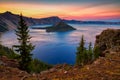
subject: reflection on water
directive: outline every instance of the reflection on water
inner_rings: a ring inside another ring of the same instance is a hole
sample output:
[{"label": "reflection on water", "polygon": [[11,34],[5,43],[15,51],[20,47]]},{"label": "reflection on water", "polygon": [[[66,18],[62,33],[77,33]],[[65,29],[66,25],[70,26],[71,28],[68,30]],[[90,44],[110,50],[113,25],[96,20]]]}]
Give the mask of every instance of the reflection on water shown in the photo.
[{"label": "reflection on water", "polygon": [[[78,30],[66,32],[60,32],[46,33],[45,30],[31,29],[30,30],[30,34],[32,37],[31,42],[32,40],[32,43],[36,46],[34,50],[33,51],[34,54],[33,55],[34,58],[37,58],[43,61],[44,62],[51,64],[56,64],[63,63],[74,64],[75,62],[75,57],[76,47],[77,47],[79,42],[82,35],[84,35],[87,45],[86,43],[86,47],[89,42],[90,42],[94,43],[95,39],[95,36],[99,34],[100,34],[101,31],[108,28],[120,28],[120,25],[90,25],[86,24],[88,25],[83,24],[85,25],[69,24],[72,26],[76,28]],[[14,31],[10,31],[5,33],[2,35],[2,44],[6,46],[10,47],[14,44],[18,44],[16,38],[15,32]],[[37,25],[37,27],[41,27],[42,26]],[[44,27],[47,25],[42,25],[43,28]]]}]

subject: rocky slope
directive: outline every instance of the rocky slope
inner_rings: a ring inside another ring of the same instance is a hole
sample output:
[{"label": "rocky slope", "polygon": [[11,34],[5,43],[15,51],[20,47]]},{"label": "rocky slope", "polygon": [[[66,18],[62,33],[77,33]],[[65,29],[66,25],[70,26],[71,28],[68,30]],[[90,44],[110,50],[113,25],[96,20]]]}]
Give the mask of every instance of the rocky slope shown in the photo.
[{"label": "rocky slope", "polygon": [[61,66],[59,65],[55,67],[58,67],[52,70],[54,70],[53,72],[47,71],[49,72],[44,72],[44,73],[40,75],[40,77],[45,79],[48,80],[120,80],[120,63],[119,65],[120,61],[120,52],[110,52],[110,54],[109,54],[105,57],[101,57],[95,61],[95,62],[90,65],[87,65],[83,67],[82,68],[78,66],[74,66],[74,67],[66,65],[62,65]]},{"label": "rocky slope", "polygon": [[110,53],[105,56],[107,57],[101,57],[98,59],[93,63],[89,65],[83,66],[85,67],[76,66],[72,66],[65,64],[61,65],[57,65],[50,69],[51,70],[44,71],[38,74],[28,74],[27,72],[19,70],[16,65],[17,65],[15,60],[5,59],[5,58],[1,60],[5,60],[0,63],[0,80],[97,80],[95,79],[100,80],[120,80],[120,52],[110,52]]},{"label": "rocky slope", "polygon": [[104,30],[101,34],[96,36],[96,40],[95,45],[96,46],[100,49],[101,53],[100,51],[102,57],[103,56],[104,56],[107,51],[108,50],[117,51],[115,52],[120,51],[120,29],[107,29],[105,30]]}]

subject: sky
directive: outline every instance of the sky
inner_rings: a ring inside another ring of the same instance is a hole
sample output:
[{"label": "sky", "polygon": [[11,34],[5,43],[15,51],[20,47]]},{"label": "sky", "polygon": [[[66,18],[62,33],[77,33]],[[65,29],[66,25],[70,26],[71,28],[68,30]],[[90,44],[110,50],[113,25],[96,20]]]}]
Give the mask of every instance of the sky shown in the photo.
[{"label": "sky", "polygon": [[25,16],[36,18],[41,18],[53,16],[57,16],[61,18],[66,19],[73,20],[71,19],[78,20],[111,20],[120,21],[120,0],[0,0],[0,13],[2,13],[8,11],[12,12],[13,13],[18,14],[22,13]]}]

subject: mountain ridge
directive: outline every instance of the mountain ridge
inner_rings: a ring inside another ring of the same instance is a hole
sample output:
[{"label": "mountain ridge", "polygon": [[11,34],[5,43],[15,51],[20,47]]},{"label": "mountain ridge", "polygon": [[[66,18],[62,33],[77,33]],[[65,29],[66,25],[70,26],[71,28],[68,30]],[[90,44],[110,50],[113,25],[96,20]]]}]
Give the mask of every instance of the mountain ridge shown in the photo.
[{"label": "mountain ridge", "polygon": [[[11,12],[8,11],[4,13],[0,13],[0,32],[4,32],[10,30],[16,29],[16,28],[18,25],[19,19],[19,15],[11,13]],[[62,20],[58,17],[54,16],[46,18],[37,19],[35,18],[27,17],[23,16],[23,18],[26,22],[28,26],[36,25],[47,24],[53,24],[60,21]]]},{"label": "mountain ridge", "polygon": [[[36,25],[47,24],[52,24],[52,25],[61,21],[63,21],[67,23],[78,24],[118,24],[119,26],[120,22],[112,22],[98,21],[85,21],[71,20],[62,19],[57,16],[53,16],[45,18],[35,18],[23,16],[23,17],[25,20],[28,26]],[[19,15],[18,14],[14,14],[11,12],[7,11],[3,13],[0,13],[0,32],[4,32],[10,30],[16,29],[17,25],[18,27]]]}]

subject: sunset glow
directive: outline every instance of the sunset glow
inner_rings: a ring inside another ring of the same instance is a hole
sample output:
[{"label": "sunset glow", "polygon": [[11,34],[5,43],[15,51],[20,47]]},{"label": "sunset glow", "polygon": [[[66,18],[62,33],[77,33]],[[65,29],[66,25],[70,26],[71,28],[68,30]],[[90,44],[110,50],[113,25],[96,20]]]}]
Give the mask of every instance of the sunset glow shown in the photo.
[{"label": "sunset glow", "polygon": [[4,0],[0,2],[0,13],[2,13],[6,11],[10,11],[16,14],[18,14],[22,12],[24,15],[25,16],[37,18],[40,18],[52,16],[59,16],[61,18],[68,19],[85,20],[103,20],[114,19],[118,20],[119,19],[120,21],[120,11],[119,6],[120,8],[119,3],[120,5],[119,1],[118,3],[108,3],[104,4],[100,3],[101,4],[95,3],[90,3],[86,2],[82,4],[82,3],[77,2],[73,4],[74,3],[62,3],[64,4],[60,3],[61,4],[57,3],[53,3],[55,2],[51,3],[47,2],[48,3],[38,2],[38,3],[36,2],[32,3],[34,2],[27,3],[29,2],[20,1],[22,2],[17,2],[18,1],[14,2],[12,2],[12,0]]}]

